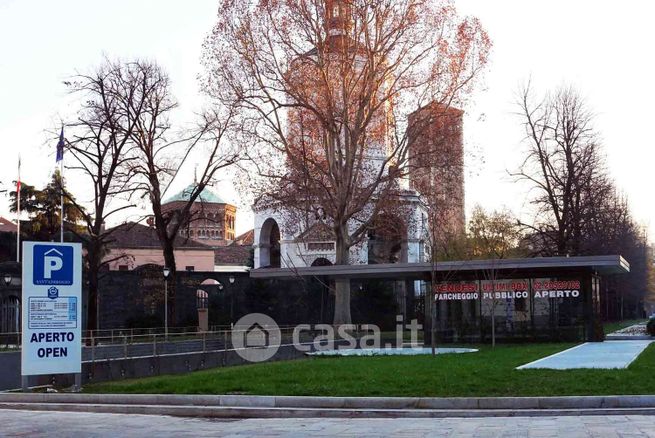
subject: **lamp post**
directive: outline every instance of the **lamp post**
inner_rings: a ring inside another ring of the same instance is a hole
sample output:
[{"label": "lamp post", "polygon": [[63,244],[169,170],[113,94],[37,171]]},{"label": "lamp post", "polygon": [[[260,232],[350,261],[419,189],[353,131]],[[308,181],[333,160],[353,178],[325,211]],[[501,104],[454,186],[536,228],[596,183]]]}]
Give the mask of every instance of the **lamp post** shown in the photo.
[{"label": "lamp post", "polygon": [[[11,274],[9,273],[5,273],[3,277],[3,280],[6,288],[10,288],[9,287],[13,279]],[[16,316],[15,320],[16,324],[15,330],[16,332],[20,332],[21,331],[19,322],[20,314],[18,309],[16,309]]]},{"label": "lamp post", "polygon": [[[231,288],[230,293],[230,323],[233,324],[234,322],[233,310],[234,306],[234,290],[235,289]],[[231,276],[228,278],[230,285],[233,285],[235,281],[235,276]]]},{"label": "lamp post", "polygon": [[164,267],[163,270],[163,274],[165,282],[165,339],[167,342],[168,338],[168,290],[167,286],[168,282],[168,278],[170,274],[170,270],[168,267]]},{"label": "lamp post", "polygon": [[[223,291],[225,287],[221,282],[218,282],[218,287],[219,291]],[[232,302],[230,305],[230,321],[232,324]],[[225,300],[225,297],[224,298]]]}]

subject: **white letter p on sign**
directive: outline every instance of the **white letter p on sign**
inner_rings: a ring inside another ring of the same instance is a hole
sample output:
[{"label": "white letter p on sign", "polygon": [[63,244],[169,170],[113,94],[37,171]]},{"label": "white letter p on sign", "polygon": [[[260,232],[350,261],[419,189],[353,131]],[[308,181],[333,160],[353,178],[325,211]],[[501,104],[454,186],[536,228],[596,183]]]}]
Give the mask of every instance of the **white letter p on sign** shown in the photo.
[{"label": "white letter p on sign", "polygon": [[60,270],[63,266],[63,262],[61,258],[56,256],[44,256],[44,278],[48,279],[52,279],[52,272]]}]

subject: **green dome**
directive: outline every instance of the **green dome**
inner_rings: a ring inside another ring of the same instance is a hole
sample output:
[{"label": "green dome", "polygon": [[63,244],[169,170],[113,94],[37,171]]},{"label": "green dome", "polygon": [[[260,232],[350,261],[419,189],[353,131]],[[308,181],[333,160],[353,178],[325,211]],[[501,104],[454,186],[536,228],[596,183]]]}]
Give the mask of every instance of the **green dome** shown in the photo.
[{"label": "green dome", "polygon": [[[204,189],[196,199],[196,202],[206,203],[225,204],[230,204],[221,198],[205,187]],[[183,190],[170,198],[163,202],[163,204],[166,204],[174,202],[179,201],[185,202],[189,200],[191,195],[196,188],[196,184],[191,184]]]}]

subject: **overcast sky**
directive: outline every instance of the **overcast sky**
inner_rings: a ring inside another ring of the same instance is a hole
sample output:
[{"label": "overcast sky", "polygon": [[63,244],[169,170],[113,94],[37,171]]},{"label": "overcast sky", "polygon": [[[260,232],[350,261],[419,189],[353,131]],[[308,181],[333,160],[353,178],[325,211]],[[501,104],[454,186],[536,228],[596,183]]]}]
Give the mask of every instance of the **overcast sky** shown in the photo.
[{"label": "overcast sky", "polygon": [[[479,17],[492,38],[494,46],[483,89],[477,92],[466,110],[465,131],[466,147],[482,159],[469,159],[466,188],[467,209],[478,203],[489,209],[505,207],[525,216],[529,210],[526,188],[514,183],[508,176],[520,160],[522,130],[513,103],[517,89],[530,77],[538,90],[553,89],[565,83],[574,85],[581,91],[596,114],[596,127],[603,140],[610,170],[619,188],[628,195],[635,218],[649,228],[651,240],[655,240],[654,160],[655,156],[654,140],[649,130],[654,121],[655,77],[653,54],[655,5],[651,2],[635,0],[612,1],[552,0],[538,2],[521,0],[460,0],[456,3],[461,12]],[[157,61],[170,72],[174,93],[185,111],[192,111],[202,103],[197,77],[200,72],[201,45],[215,18],[217,0],[114,0],[110,2],[85,0],[0,0],[0,180],[6,190],[15,178],[18,153],[23,157],[22,181],[39,186],[45,185],[55,166],[55,142],[47,142],[44,130],[52,128],[67,109],[67,101],[62,81],[77,71],[87,71],[104,57],[147,57]],[[252,217],[226,180],[214,191],[239,205],[237,232],[252,228]],[[193,181],[191,164],[172,189],[178,189]],[[8,216],[8,199],[0,194],[0,215]]]}]

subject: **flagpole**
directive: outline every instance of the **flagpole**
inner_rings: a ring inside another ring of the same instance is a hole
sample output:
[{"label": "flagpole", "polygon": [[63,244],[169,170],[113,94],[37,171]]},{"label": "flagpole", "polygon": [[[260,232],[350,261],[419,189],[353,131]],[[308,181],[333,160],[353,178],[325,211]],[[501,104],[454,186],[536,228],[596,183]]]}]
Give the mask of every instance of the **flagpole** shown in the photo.
[{"label": "flagpole", "polygon": [[65,141],[64,136],[64,127],[62,123],[62,125],[59,140],[57,144],[56,158],[56,162],[60,164],[60,194],[61,198],[60,203],[60,240],[63,244],[64,238],[64,177],[63,173],[64,169],[63,161]]},{"label": "flagpole", "polygon": [[60,242],[64,243],[64,166],[63,162],[65,141],[64,136],[64,127],[62,123],[62,125],[59,140],[57,147],[56,161],[60,164],[60,229]]},{"label": "flagpole", "polygon": [[60,225],[60,242],[64,243],[64,185],[63,168],[64,170],[63,161],[63,157],[60,163],[60,180],[61,202]]},{"label": "flagpole", "polygon": [[21,186],[20,175],[21,159],[19,153],[18,160],[18,169],[17,192],[17,208],[16,212],[17,216],[17,238],[16,257],[16,261],[20,263],[20,230],[21,226],[20,222]]}]

